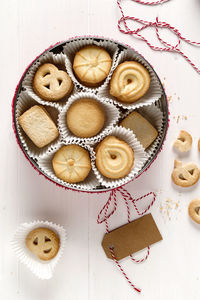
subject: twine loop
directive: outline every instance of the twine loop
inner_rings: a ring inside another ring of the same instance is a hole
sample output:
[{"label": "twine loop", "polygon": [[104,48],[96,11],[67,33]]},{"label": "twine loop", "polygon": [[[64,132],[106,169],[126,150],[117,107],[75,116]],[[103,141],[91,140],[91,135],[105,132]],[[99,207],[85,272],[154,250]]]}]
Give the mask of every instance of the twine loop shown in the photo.
[{"label": "twine loop", "polygon": [[[200,74],[200,70],[191,60],[180,48],[182,42],[195,46],[200,47],[200,42],[196,42],[186,38],[180,33],[178,29],[166,22],[160,21],[156,18],[155,22],[148,21],[132,16],[125,16],[124,12],[121,5],[121,0],[116,0],[122,16],[118,21],[118,28],[121,32],[125,34],[134,36],[139,39],[143,41],[153,50],[158,51],[162,51],[178,53]],[[150,27],[155,29],[156,35],[162,46],[162,47],[157,46],[153,45],[150,41],[141,34],[141,32]],[[178,42],[174,45],[166,41],[160,36],[159,29],[168,29],[171,33],[177,37]],[[131,0],[137,3],[145,5],[158,5],[172,0],[162,0],[150,2],[146,2],[139,0]],[[131,21],[143,25],[134,30],[130,29],[127,24],[127,21]]]},{"label": "twine loop", "polygon": [[[154,192],[150,192],[138,198],[134,199],[128,191],[122,187],[120,187],[111,191],[108,200],[99,213],[97,220],[97,223],[100,224],[105,223],[106,229],[106,233],[109,233],[108,219],[114,214],[117,209],[117,192],[121,194],[122,198],[124,201],[127,211],[127,215],[128,223],[130,223],[131,222],[130,211],[129,203],[132,203],[134,208],[137,213],[138,216],[141,216],[145,214],[150,208],[154,203],[156,198],[156,194]],[[141,289],[137,288],[130,280],[121,266],[119,262],[116,258],[114,251],[114,246],[113,244],[110,248],[111,255],[114,261],[121,272],[133,289],[138,292],[141,292]],[[141,200],[147,197],[151,196],[152,194],[153,198],[149,205],[148,204],[147,208],[142,211],[139,210],[136,203]],[[140,259],[137,259],[130,255],[131,260],[135,262],[135,263],[139,263],[144,262],[148,257],[150,252],[150,248],[148,245],[146,256]],[[109,209],[112,205],[112,209],[109,213]]]}]

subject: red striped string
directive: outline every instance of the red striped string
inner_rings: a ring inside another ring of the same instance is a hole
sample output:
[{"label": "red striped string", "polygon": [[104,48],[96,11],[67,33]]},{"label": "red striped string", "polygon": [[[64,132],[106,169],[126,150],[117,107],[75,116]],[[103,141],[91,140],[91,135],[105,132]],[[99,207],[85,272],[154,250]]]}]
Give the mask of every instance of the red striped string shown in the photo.
[{"label": "red striped string", "polygon": [[[123,33],[128,35],[132,35],[142,40],[152,49],[156,51],[162,51],[178,53],[200,74],[200,68],[197,67],[192,61],[180,48],[182,41],[191,45],[200,47],[200,42],[196,42],[186,38],[180,33],[178,29],[165,22],[159,21],[157,17],[155,22],[146,21],[135,17],[125,16],[121,4],[121,0],[116,0],[122,16],[118,21],[118,29]],[[149,40],[139,33],[149,27],[155,28],[157,37],[160,42],[163,46],[163,47],[154,46]],[[163,28],[167,29],[176,36],[178,40],[176,45],[172,45],[168,42],[164,41],[161,37],[159,32],[159,28]],[[160,5],[171,0],[160,0],[156,1],[146,2],[139,0],[131,0],[137,3],[145,5]],[[143,25],[134,30],[130,29],[127,24],[127,20],[135,22]],[[122,22],[124,26],[124,30],[121,26]]]},{"label": "red striped string", "polygon": [[[116,192],[120,193],[125,203],[127,211],[127,215],[128,223],[132,222],[131,221],[130,212],[129,201],[132,203],[135,210],[139,216],[141,216],[145,214],[155,202],[156,196],[154,192],[150,192],[138,198],[134,199],[132,197],[128,191],[122,187],[119,187],[119,188],[112,190],[109,196],[108,200],[101,210],[99,214],[97,219],[97,223],[100,224],[105,223],[106,229],[106,233],[109,233],[108,219],[114,214],[117,208],[117,201]],[[114,247],[110,248],[112,258],[128,282],[135,291],[140,292],[142,291],[134,285],[130,280],[121,266],[115,256],[114,251]],[[153,199],[146,209],[144,209],[141,213],[139,210],[137,206],[136,202],[141,200],[153,194]],[[132,260],[136,263],[140,263],[145,261],[148,257],[150,252],[150,247],[147,247],[147,252],[144,258],[140,259],[135,259],[131,254],[130,256]],[[110,212],[109,209],[111,206],[112,206],[112,208]]]}]

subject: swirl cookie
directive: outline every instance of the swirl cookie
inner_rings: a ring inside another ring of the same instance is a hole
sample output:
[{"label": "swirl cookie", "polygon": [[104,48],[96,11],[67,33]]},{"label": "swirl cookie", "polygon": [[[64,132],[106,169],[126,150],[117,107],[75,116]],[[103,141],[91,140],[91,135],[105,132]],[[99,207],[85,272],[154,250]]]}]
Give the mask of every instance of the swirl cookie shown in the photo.
[{"label": "swirl cookie", "polygon": [[193,163],[188,163],[184,165],[182,165],[184,164],[180,161],[175,160],[174,163],[174,169],[172,173],[172,179],[175,184],[182,187],[189,187],[195,184],[199,180],[200,172],[197,166]]},{"label": "swirl cookie", "polygon": [[191,201],[188,207],[188,211],[189,215],[192,219],[194,221],[199,224],[200,224],[200,199],[195,199]]},{"label": "swirl cookie", "polygon": [[80,81],[87,86],[96,86],[100,84],[108,75],[110,71],[111,68],[112,60],[109,54],[106,50],[101,47],[99,47],[94,45],[90,45],[83,48],[76,53],[73,64],[73,69],[75,73],[75,74]]},{"label": "swirl cookie", "polygon": [[128,103],[132,103],[140,99],[148,90],[150,86],[150,77],[149,73],[145,67],[141,64],[137,62],[133,61],[127,61],[122,63],[121,63],[115,70],[112,76],[110,84],[110,94],[115,97],[120,101]]},{"label": "swirl cookie", "polygon": [[125,142],[121,140],[114,136],[107,136],[103,141],[99,143],[95,150],[96,150],[96,164],[97,168],[102,175],[108,178],[115,179],[123,178],[124,177],[128,174],[129,174],[131,170],[134,163],[134,153],[130,146]]},{"label": "swirl cookie", "polygon": [[100,104],[96,101],[92,99],[86,98],[85,99],[81,99],[74,102],[69,108],[66,115],[66,122],[68,127],[73,134],[78,137],[85,138],[89,138],[93,136],[94,136],[100,132],[104,125],[105,120],[105,116],[104,111]]},{"label": "swirl cookie", "polygon": [[83,181],[88,175],[91,169],[91,163],[89,153],[83,148],[77,145],[67,145],[62,147],[56,152],[56,153],[53,158],[52,163],[53,169],[57,177],[66,182],[71,183],[77,183]]},{"label": "swirl cookie", "polygon": [[181,130],[177,139],[174,143],[174,147],[181,152],[186,152],[190,150],[192,146],[192,137],[188,132]]},{"label": "swirl cookie", "polygon": [[60,242],[59,238],[55,232],[49,229],[44,227],[45,228],[40,227],[42,228],[37,228],[33,230],[27,235],[26,240],[26,245],[28,249],[36,255],[42,260],[49,260],[55,257],[58,251],[60,246]]},{"label": "swirl cookie", "polygon": [[55,65],[48,63],[46,63],[39,67],[35,74],[33,81],[33,88],[36,94],[43,99],[49,101],[58,101],[65,97],[66,96],[71,92],[73,88],[73,84],[71,79],[68,74],[64,71],[63,70],[59,70]]}]

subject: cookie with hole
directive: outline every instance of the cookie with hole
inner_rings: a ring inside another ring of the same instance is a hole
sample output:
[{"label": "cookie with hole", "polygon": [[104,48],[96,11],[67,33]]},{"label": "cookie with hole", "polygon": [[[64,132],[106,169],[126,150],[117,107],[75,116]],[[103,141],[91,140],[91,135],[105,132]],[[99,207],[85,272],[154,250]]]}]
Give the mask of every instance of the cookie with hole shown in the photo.
[{"label": "cookie with hole", "polygon": [[60,240],[58,235],[53,231],[48,228],[42,227],[38,227],[40,228],[36,228],[30,232],[29,233],[26,238],[26,245],[29,250],[36,255],[39,259],[44,260],[50,260],[54,258],[58,252],[58,251],[60,247]]},{"label": "cookie with hole", "polygon": [[114,136],[109,136],[105,138],[104,139],[104,140],[99,143],[95,149],[96,153],[96,166],[100,173],[107,178],[116,179],[122,178],[129,174],[134,164],[134,152],[130,146],[124,141]]},{"label": "cookie with hole", "polygon": [[150,75],[147,69],[141,64],[135,61],[125,61],[117,66],[112,76],[110,83],[110,94],[115,97],[119,101],[127,103],[133,103],[143,97],[147,92],[150,86],[151,78],[150,80]]},{"label": "cookie with hole", "polygon": [[171,176],[174,183],[179,186],[184,187],[189,187],[197,183],[199,179],[200,173],[199,169],[195,163],[191,162],[184,164],[180,161],[176,160],[174,162],[174,169]]},{"label": "cookie with hole", "polygon": [[178,137],[177,136],[177,140],[175,141],[173,146],[179,151],[182,152],[186,152],[190,150],[192,146],[192,137],[187,131],[181,130]]},{"label": "cookie with hole", "polygon": [[49,63],[48,63],[41,65],[36,72],[34,77],[33,80],[33,88],[36,94],[41,98],[48,101],[58,101],[70,94],[73,88],[73,83],[66,71],[60,70],[54,65]]},{"label": "cookie with hole", "polygon": [[188,207],[188,213],[192,220],[198,224],[200,224],[200,199],[195,199],[191,201]]}]

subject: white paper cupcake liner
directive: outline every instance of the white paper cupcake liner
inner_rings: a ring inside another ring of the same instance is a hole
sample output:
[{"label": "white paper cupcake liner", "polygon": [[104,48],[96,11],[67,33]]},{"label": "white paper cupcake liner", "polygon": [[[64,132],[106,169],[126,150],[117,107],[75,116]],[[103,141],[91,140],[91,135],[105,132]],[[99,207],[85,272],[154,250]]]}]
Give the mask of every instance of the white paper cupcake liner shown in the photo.
[{"label": "white paper cupcake liner", "polygon": [[[117,107],[113,105],[112,101],[108,99],[104,98],[101,98],[92,93],[85,92],[81,92],[70,97],[67,103],[63,108],[59,115],[58,122],[59,129],[62,137],[65,140],[72,138],[76,139],[77,142],[81,142],[89,144],[93,144],[101,140],[104,136],[109,134],[113,127],[118,121],[119,119],[120,113]],[[104,111],[105,115],[105,123],[100,133],[90,138],[81,138],[74,136],[72,132],[68,129],[66,122],[66,115],[67,111],[72,104],[73,103],[78,100],[84,98],[88,98],[93,99],[99,102]]]},{"label": "white paper cupcake liner", "polygon": [[46,105],[54,107],[58,109],[65,105],[66,102],[70,95],[66,96],[62,100],[58,101],[48,101],[44,100],[41,98],[34,92],[33,87],[33,79],[36,72],[39,66],[45,63],[51,63],[56,65],[63,69],[66,72],[65,63],[66,56],[62,53],[58,54],[54,54],[51,52],[47,51],[38,58],[31,67],[27,73],[25,77],[23,82],[23,86],[27,91],[28,93],[34,100],[43,105]]},{"label": "white paper cupcake liner", "polygon": [[[88,190],[88,191],[93,189],[97,186],[99,185],[98,181],[94,173],[94,165],[95,155],[93,149],[88,145],[81,143],[75,139],[72,138],[71,140],[59,142],[53,150],[45,156],[39,159],[38,160],[38,164],[41,170],[50,178],[57,183],[69,188],[73,189],[75,188],[81,190]],[[75,144],[81,146],[89,152],[91,161],[92,168],[89,174],[86,179],[82,182],[74,184],[69,183],[62,180],[57,177],[54,172],[52,164],[52,160],[55,154],[62,146],[67,145],[70,145]]]},{"label": "white paper cupcake liner", "polygon": [[[45,221],[34,221],[30,223],[24,223],[19,226],[11,242],[11,245],[19,260],[27,266],[38,278],[43,279],[48,279],[52,278],[54,271],[56,265],[63,253],[66,240],[66,232],[64,228],[60,225],[55,224],[51,222]],[[59,236],[60,242],[60,247],[58,252],[56,256],[52,259],[48,261],[42,261],[35,255],[26,247],[26,237],[30,231],[39,227],[45,227],[50,229],[54,231]]]},{"label": "white paper cupcake liner", "polygon": [[[46,146],[42,148],[38,148],[29,138],[25,133],[22,128],[19,124],[18,119],[23,113],[31,107],[35,105],[41,105],[35,101],[26,91],[22,91],[18,97],[16,107],[16,113],[15,111],[16,119],[16,123],[18,135],[21,142],[28,155],[32,158],[38,158],[51,151],[55,146],[58,142],[60,138],[60,136],[51,143]],[[58,116],[58,112],[56,108],[49,107],[45,104],[45,109],[49,110],[51,116],[57,127],[58,129],[58,120],[57,122]]]},{"label": "white paper cupcake liner", "polygon": [[94,165],[94,171],[96,176],[98,180],[103,186],[111,188],[116,188],[122,185],[127,183],[131,180],[137,175],[144,165],[148,158],[146,153],[144,149],[135,136],[131,130],[123,128],[124,127],[115,127],[109,135],[115,136],[124,141],[133,149],[135,158],[133,167],[129,174],[123,178],[119,179],[111,179],[107,178],[100,173],[97,168],[95,164]]},{"label": "white paper cupcake liner", "polygon": [[104,86],[100,88],[98,92],[99,96],[108,97],[106,98],[111,98],[115,104],[125,109],[133,109],[141,107],[146,105],[150,105],[160,99],[160,98],[162,94],[162,90],[161,85],[159,80],[152,69],[149,66],[143,57],[141,57],[138,53],[131,49],[132,50],[128,49],[123,51],[119,54],[117,61],[117,66],[125,61],[136,61],[144,65],[144,66],[149,72],[151,79],[150,87],[146,94],[141,98],[135,102],[131,104],[118,101],[117,98],[113,97],[109,92],[110,88],[108,80],[107,82]]},{"label": "white paper cupcake liner", "polygon": [[[115,42],[103,40],[97,41],[94,39],[88,38],[84,38],[82,39],[68,42],[63,48],[64,52],[66,55],[66,68],[69,75],[76,86],[84,91],[95,92],[93,93],[99,92],[97,91],[105,86],[106,86],[109,81],[116,66],[116,62],[118,53],[118,47],[116,43]],[[83,47],[88,45],[94,45],[102,47],[109,52],[110,55],[112,59],[112,64],[111,69],[108,75],[104,81],[100,86],[96,87],[88,87],[84,85],[80,82],[79,81],[74,74],[72,66],[73,66],[73,62],[75,54]]]},{"label": "white paper cupcake liner", "polygon": [[[145,118],[157,129],[158,133],[158,135],[154,142],[146,149],[145,150],[148,155],[149,159],[150,158],[154,155],[156,150],[157,150],[158,146],[159,145],[163,135],[163,128],[165,120],[162,112],[156,104],[156,103],[151,105],[142,107],[135,110],[139,113]],[[123,119],[130,114],[133,110],[132,111],[128,111],[122,115],[122,119]]]}]

